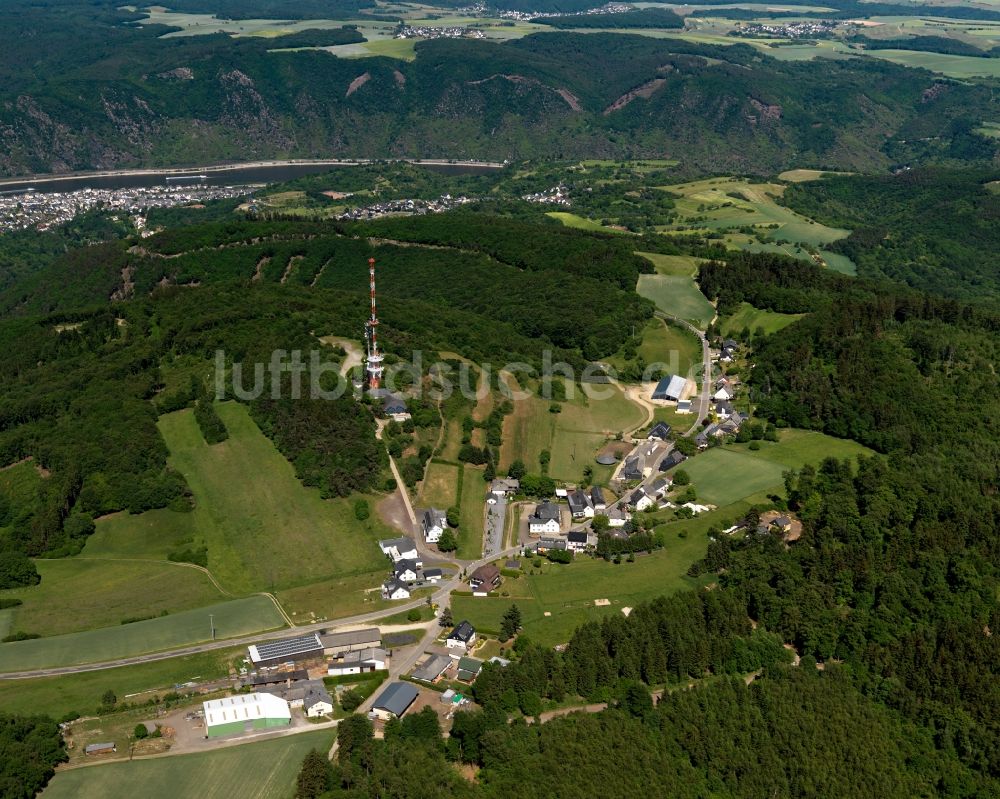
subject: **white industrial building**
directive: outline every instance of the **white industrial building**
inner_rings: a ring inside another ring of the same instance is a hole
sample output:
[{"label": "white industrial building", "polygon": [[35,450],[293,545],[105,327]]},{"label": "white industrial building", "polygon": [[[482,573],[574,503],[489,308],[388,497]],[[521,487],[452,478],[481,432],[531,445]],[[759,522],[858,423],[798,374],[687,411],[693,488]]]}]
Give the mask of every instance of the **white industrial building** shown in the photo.
[{"label": "white industrial building", "polygon": [[206,736],[210,738],[289,725],[291,721],[291,713],[289,703],[282,698],[266,693],[251,693],[232,696],[203,702],[203,708]]}]

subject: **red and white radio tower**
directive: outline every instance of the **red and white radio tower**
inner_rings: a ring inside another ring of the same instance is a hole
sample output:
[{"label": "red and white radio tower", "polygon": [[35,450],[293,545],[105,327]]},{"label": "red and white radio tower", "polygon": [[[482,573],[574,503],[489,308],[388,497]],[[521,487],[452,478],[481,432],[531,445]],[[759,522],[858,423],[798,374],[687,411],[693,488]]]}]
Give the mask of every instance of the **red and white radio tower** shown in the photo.
[{"label": "red and white radio tower", "polygon": [[370,258],[368,262],[370,275],[370,289],[371,311],[370,319],[365,323],[365,335],[367,347],[366,360],[366,386],[368,390],[376,390],[380,388],[384,369],[383,364],[383,355],[378,351],[377,338],[377,327],[379,323],[377,318],[376,305],[375,258]]}]

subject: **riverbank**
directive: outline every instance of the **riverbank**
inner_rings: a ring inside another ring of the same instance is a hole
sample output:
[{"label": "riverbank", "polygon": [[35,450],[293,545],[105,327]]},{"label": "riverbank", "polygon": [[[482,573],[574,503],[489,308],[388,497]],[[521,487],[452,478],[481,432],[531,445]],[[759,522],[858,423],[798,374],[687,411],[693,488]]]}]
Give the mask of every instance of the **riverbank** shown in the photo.
[{"label": "riverbank", "polygon": [[[98,182],[103,185],[109,180],[161,179],[180,176],[205,176],[214,183],[217,177],[242,177],[239,173],[288,170],[304,174],[329,168],[354,166],[385,162],[403,162],[435,169],[471,171],[489,171],[502,168],[504,163],[463,160],[437,159],[289,159],[162,168],[156,169],[132,169],[40,174],[0,178],[0,188],[35,188],[39,190],[54,190],[47,187],[53,184],[68,182],[79,183],[75,188],[82,188],[86,182]],[[260,176],[243,175],[245,182],[261,182]],[[290,178],[283,175],[276,175],[273,182]]]}]

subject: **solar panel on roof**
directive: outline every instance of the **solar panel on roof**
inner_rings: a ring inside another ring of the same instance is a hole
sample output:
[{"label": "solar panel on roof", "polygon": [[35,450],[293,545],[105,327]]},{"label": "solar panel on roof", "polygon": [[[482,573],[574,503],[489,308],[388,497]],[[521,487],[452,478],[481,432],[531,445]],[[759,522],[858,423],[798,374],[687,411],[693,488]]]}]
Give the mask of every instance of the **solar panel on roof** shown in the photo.
[{"label": "solar panel on roof", "polygon": [[324,649],[317,635],[308,636],[274,641],[258,644],[250,648],[252,659],[258,661],[286,658]]}]

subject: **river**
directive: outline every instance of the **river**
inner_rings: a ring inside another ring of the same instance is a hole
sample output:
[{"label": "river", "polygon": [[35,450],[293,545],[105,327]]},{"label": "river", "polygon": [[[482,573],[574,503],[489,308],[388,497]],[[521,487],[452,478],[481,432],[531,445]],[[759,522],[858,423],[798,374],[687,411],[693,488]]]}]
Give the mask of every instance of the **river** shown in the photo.
[{"label": "river", "polygon": [[[0,179],[0,194],[22,192],[31,189],[41,193],[69,192],[87,188],[114,189],[152,187],[166,185],[251,185],[283,182],[307,175],[371,162],[362,160],[298,161],[276,161],[155,170],[142,169],[79,173],[68,175],[40,175]],[[425,160],[409,162],[449,175],[468,174],[484,174],[502,168],[503,164],[463,161]]]}]

